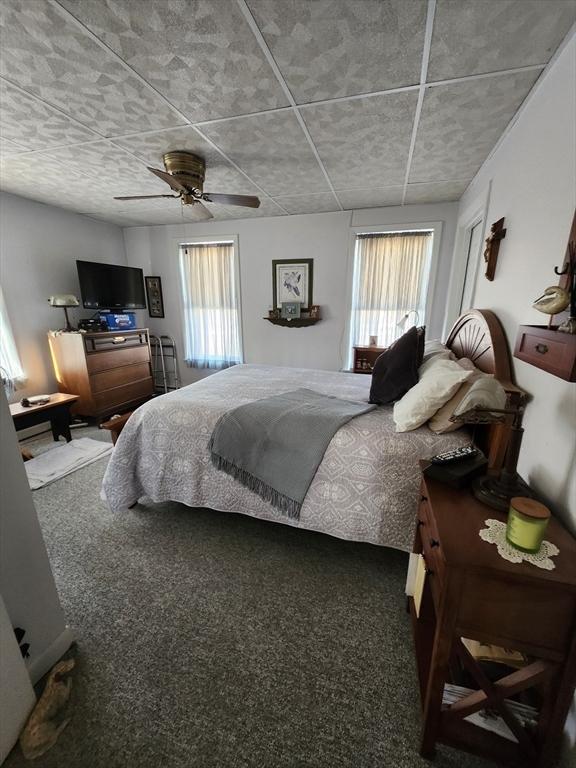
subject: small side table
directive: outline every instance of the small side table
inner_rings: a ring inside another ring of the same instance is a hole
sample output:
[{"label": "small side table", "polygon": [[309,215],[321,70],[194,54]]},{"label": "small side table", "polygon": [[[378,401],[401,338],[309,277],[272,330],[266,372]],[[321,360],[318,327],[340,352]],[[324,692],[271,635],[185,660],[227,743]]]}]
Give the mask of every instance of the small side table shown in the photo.
[{"label": "small side table", "polygon": [[61,434],[69,443],[72,439],[70,429],[70,406],[78,400],[78,395],[59,393],[50,394],[50,402],[41,405],[25,407],[18,403],[10,404],[10,411],[17,431],[50,421],[53,438],[57,442]]},{"label": "small side table", "polygon": [[386,349],[386,348],[374,346],[353,346],[353,363],[352,372],[360,374],[371,374],[375,363],[377,359]]},{"label": "small side table", "polygon": [[[500,764],[517,768],[552,768],[557,765],[563,729],[576,686],[576,541],[556,518],[551,518],[545,537],[560,549],[553,570],[542,570],[528,563],[511,563],[499,556],[496,548],[478,537],[487,517],[505,521],[506,515],[479,503],[467,489],[457,490],[427,478],[422,484],[413,552],[423,555],[427,574],[418,616],[413,598],[409,598],[422,703],[423,723],[421,755],[433,757],[436,742],[440,742],[484,756]],[[464,645],[462,637],[522,652],[529,660],[524,666],[492,683]],[[507,700],[529,688],[535,690],[539,713],[537,725],[529,730],[522,726],[511,710]],[[454,681],[457,665],[466,668],[477,688],[450,706],[443,701],[445,683]],[[473,725],[465,718],[485,708],[497,712],[513,734],[514,741]]]}]

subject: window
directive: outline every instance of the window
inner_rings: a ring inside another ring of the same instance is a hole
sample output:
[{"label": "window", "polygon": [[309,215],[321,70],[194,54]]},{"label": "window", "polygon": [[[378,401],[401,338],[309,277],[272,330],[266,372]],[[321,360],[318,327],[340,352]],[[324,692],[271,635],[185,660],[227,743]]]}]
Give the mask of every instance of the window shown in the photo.
[{"label": "window", "polygon": [[388,346],[401,335],[402,331],[398,324],[410,310],[417,310],[421,325],[425,319],[427,285],[432,251],[433,233],[431,229],[406,232],[381,232],[361,233],[356,236],[350,326],[350,356],[352,346],[369,345],[369,336],[378,336],[378,346]]},{"label": "window", "polygon": [[180,252],[180,268],[183,296],[185,335],[185,358],[188,365],[200,368],[225,368],[243,361],[240,327],[239,310],[240,306],[234,241],[219,242],[198,242],[182,246]]},{"label": "window", "polygon": [[16,346],[2,291],[0,286],[0,378],[8,380],[13,386],[24,382],[26,378],[22,367]]}]

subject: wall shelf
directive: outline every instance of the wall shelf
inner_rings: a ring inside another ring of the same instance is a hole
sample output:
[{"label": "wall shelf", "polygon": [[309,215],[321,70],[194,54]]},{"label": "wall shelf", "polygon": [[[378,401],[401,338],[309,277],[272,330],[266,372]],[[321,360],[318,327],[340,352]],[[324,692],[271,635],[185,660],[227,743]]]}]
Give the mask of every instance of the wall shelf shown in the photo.
[{"label": "wall shelf", "polygon": [[266,317],[262,318],[269,321],[270,323],[281,326],[294,328],[311,326],[317,323],[322,318],[299,317],[301,318],[274,318]]},{"label": "wall shelf", "polygon": [[554,327],[550,328],[542,326],[520,326],[517,337],[514,356],[519,359],[567,381],[576,381],[576,335],[559,332]]}]

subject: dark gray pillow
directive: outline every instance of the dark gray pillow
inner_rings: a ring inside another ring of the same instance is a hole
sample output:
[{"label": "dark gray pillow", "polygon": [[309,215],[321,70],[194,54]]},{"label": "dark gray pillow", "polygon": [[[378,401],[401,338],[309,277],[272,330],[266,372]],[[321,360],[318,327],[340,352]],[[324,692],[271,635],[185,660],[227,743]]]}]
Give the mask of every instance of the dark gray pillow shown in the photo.
[{"label": "dark gray pillow", "polygon": [[389,404],[399,399],[418,382],[418,370],[422,361],[424,350],[425,328],[417,328],[415,326],[410,329],[378,357],[375,363],[373,371],[369,402],[377,404]]}]

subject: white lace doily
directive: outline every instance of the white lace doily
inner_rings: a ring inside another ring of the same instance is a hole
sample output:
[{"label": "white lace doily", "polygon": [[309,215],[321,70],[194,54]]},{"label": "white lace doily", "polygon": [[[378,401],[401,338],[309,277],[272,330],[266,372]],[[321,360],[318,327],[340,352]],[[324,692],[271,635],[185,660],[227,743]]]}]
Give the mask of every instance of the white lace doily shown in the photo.
[{"label": "white lace doily", "polygon": [[538,552],[534,553],[522,552],[511,545],[506,538],[506,523],[493,519],[488,519],[484,521],[488,527],[480,531],[479,535],[484,541],[497,545],[498,552],[501,557],[506,560],[515,563],[526,561],[540,568],[548,570],[553,570],[556,566],[550,558],[559,554],[559,550],[557,546],[548,541],[544,540]]}]

